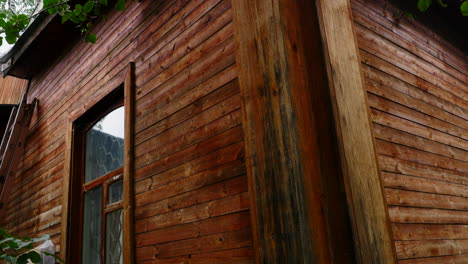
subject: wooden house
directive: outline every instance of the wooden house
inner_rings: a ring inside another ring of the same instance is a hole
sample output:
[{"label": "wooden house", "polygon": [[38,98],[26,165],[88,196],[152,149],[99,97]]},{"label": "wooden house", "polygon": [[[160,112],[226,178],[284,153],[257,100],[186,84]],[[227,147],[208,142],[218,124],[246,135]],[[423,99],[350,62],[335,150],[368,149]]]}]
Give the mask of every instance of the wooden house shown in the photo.
[{"label": "wooden house", "polygon": [[[96,45],[84,43],[71,25],[61,23],[59,18],[42,16],[27,30],[2,67],[4,74],[28,80],[26,84],[18,85],[14,102],[0,102],[16,106],[27,90],[25,103],[33,109],[23,142],[16,141],[22,150],[13,169],[5,169],[0,224],[15,234],[31,236],[50,234],[59,255],[69,263],[342,263],[457,264],[468,263],[468,66],[466,42],[450,40],[460,34],[440,33],[420,20],[412,20],[400,15],[402,1],[368,0],[325,0],[309,1],[287,0],[147,0],[128,2],[125,12],[112,11],[93,30],[99,38]],[[0,99],[11,98],[6,89],[12,85],[1,85]]]}]

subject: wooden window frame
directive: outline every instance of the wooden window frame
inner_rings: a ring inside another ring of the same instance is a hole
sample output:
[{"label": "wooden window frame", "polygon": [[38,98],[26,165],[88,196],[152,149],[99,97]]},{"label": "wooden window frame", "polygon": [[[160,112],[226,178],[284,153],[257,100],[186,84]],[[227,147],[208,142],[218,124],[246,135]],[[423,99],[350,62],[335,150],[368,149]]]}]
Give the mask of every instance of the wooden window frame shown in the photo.
[{"label": "wooden window frame", "polygon": [[[83,193],[98,185],[103,185],[103,214],[123,208],[123,257],[124,263],[134,263],[133,215],[133,181],[134,137],[134,103],[135,99],[134,86],[134,63],[130,63],[127,69],[127,73],[123,85],[111,91],[91,106],[69,118],[66,135],[65,174],[63,181],[63,193],[60,256],[69,264],[77,263],[81,264],[82,243],[77,246],[71,242],[77,239],[82,240]],[[124,166],[85,184],[83,174],[84,168],[85,138],[87,130],[99,120],[120,106],[125,106],[124,111]],[[115,176],[120,176],[123,180],[123,201],[107,206],[107,186],[120,179],[114,179]],[[105,239],[105,226],[101,235]],[[101,222],[105,225],[105,219],[104,214]],[[105,248],[105,241],[100,247]],[[108,102],[113,102],[109,106]]]}]

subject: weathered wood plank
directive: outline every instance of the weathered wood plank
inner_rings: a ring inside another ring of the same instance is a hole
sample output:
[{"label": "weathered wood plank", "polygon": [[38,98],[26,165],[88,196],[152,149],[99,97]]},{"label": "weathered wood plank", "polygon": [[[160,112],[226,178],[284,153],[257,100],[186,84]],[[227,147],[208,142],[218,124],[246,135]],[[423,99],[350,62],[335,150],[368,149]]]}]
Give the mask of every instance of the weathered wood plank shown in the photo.
[{"label": "weathered wood plank", "polygon": [[433,209],[419,208],[403,207],[399,207],[389,206],[389,213],[391,221],[395,223],[422,223],[445,224],[468,224],[468,211],[457,211],[451,210]]},{"label": "weathered wood plank", "polygon": [[461,107],[451,101],[449,101],[451,96],[442,96],[446,93],[440,92],[436,95],[432,94],[424,90],[414,86],[408,83],[403,80],[398,79],[388,74],[365,64],[360,65],[363,69],[364,75],[367,80],[371,80],[396,90],[416,99],[420,100],[426,103],[434,106],[459,117],[463,119],[468,119],[468,110]]},{"label": "weathered wood plank", "polygon": [[467,86],[466,84],[442,72],[431,64],[419,59],[411,53],[397,46],[393,45],[375,33],[358,25],[354,28],[358,37],[359,47],[388,62],[416,76],[420,77],[433,84],[467,101],[468,97],[462,88]]},{"label": "weathered wood plank", "polygon": [[377,69],[396,78],[436,96],[453,103],[459,106],[465,110],[468,106],[468,102],[450,92],[445,90],[440,87],[429,82],[423,78],[412,74],[404,70],[399,68],[392,64],[364,50],[361,50],[360,54],[361,56],[362,63],[369,66]]},{"label": "weathered wood plank", "polygon": [[[172,201],[174,207],[177,206],[183,208],[165,209],[168,210],[164,213],[149,217],[140,220],[138,215],[136,213],[136,223],[135,230],[137,234],[171,226],[197,221],[211,217],[218,216],[241,211],[248,209],[248,196],[245,185],[246,177],[239,178],[236,178],[230,181],[226,182],[226,187],[231,193],[221,194],[222,190],[218,190],[218,193],[213,194],[209,194],[209,198],[207,202],[195,203],[195,205],[190,205],[190,201],[185,201],[190,207],[185,207],[180,201],[176,199]],[[185,217],[180,217],[182,215]]]},{"label": "weathered wood plank", "polygon": [[250,225],[250,213],[245,211],[238,213],[231,214],[210,218],[205,220],[159,229],[152,231],[139,234],[135,237],[136,245],[137,247],[141,247],[151,245],[155,245],[168,242],[204,236],[242,229],[248,228]]},{"label": "weathered wood plank", "polygon": [[400,145],[393,144],[393,143],[377,139],[376,141],[378,154],[383,155],[389,156],[418,163],[425,164],[459,172],[462,173],[468,173],[468,163],[452,159],[437,155],[427,152],[407,147]]},{"label": "weathered wood plank", "polygon": [[443,169],[428,165],[402,160],[387,156],[379,155],[379,165],[383,171],[391,172],[413,176],[416,176],[424,178],[437,180],[445,182],[461,184],[466,185],[468,184],[468,180],[465,176],[465,174],[450,170]]},{"label": "weathered wood plank", "polygon": [[[381,16],[371,12],[373,11],[370,7],[359,6],[359,1],[353,1],[352,8],[353,6],[353,11],[354,22],[374,32],[392,43],[392,45],[396,45],[401,47],[438,68],[442,71],[465,83],[468,81],[468,76],[465,74],[453,68],[444,61],[447,59],[442,59],[435,57],[429,52],[425,50],[422,44],[417,42],[414,37],[410,40],[405,39],[402,35],[398,34],[391,29],[397,27],[397,23],[394,24],[387,20],[387,24]],[[385,23],[380,24],[381,22]]]},{"label": "weathered wood plank", "polygon": [[459,240],[436,240],[414,241],[395,241],[398,257],[400,259],[416,258],[427,257],[441,256],[454,255],[459,255],[468,253],[468,239],[463,239]]},{"label": "weathered wood plank", "polygon": [[451,239],[468,239],[468,225],[449,225],[427,224],[401,224],[392,224],[393,233],[395,240],[428,240]]},{"label": "weathered wood plank", "polygon": [[452,147],[419,137],[413,135],[409,133],[404,132],[376,124],[373,125],[374,133],[375,137],[379,139],[417,149],[439,155],[459,161],[468,162],[468,151]]},{"label": "weathered wood plank", "polygon": [[16,78],[11,76],[7,76],[4,78],[0,78],[0,104],[14,105],[19,104],[21,99],[25,92],[28,86],[28,80]]},{"label": "weathered wood plank", "polygon": [[388,221],[388,217],[378,170],[376,154],[374,147],[364,85],[360,69],[360,60],[356,40],[354,35],[351,11],[349,1],[319,1],[318,4],[325,50],[325,56],[328,61],[328,72],[335,111],[335,116],[341,148],[344,173],[347,178],[348,199],[351,206],[356,249],[359,263],[395,263],[395,251],[392,244],[391,232]]},{"label": "weathered wood plank", "polygon": [[[205,155],[228,145],[241,141],[243,136],[241,127],[238,126],[216,135],[201,142],[184,149],[157,161],[151,163],[147,163],[142,167],[136,169],[135,180],[139,181],[140,180],[152,176],[190,161],[197,157]],[[138,158],[135,164],[139,164]]]},{"label": "weathered wood plank", "polygon": [[419,192],[401,190],[391,189],[385,189],[387,205],[404,206],[414,207],[435,208],[440,209],[463,210],[468,210],[468,198],[434,194]]},{"label": "weathered wood plank", "polygon": [[406,95],[387,86],[376,82],[371,80],[366,80],[366,87],[369,92],[380,96],[392,101],[406,106],[410,108],[423,113],[430,116],[437,118],[453,125],[462,128],[463,133],[467,133],[468,123],[465,119],[459,117],[446,112],[437,107]]},{"label": "weathered wood plank", "polygon": [[[316,117],[317,113],[324,113],[331,118],[330,111],[313,111],[330,107],[329,100],[327,95],[323,57],[321,53],[319,29],[315,23],[316,18],[311,19],[316,13],[314,3],[305,1],[244,1],[233,1],[233,16],[236,46],[236,56],[239,67],[239,80],[242,98],[243,124],[245,135],[247,169],[252,203],[255,244],[258,248],[258,263],[281,263],[285,262],[304,263],[328,263],[333,260],[342,263],[347,261],[339,248],[346,252],[350,252],[348,237],[343,240],[341,246],[327,246],[341,243],[333,237],[333,230],[338,226],[327,226],[326,220],[331,211],[321,211],[320,193],[324,191],[318,183],[330,175],[325,175],[327,170],[320,170],[321,155],[318,140],[319,128],[328,130],[329,124]],[[296,223],[296,227],[291,227],[290,222]],[[337,147],[328,145],[329,149]]]},{"label": "weathered wood plank", "polygon": [[400,10],[392,5],[383,4],[383,1],[354,0],[352,5],[354,9],[364,10],[373,21],[385,26],[393,32],[405,39],[409,41],[417,44],[419,48],[439,59],[444,61],[456,70],[466,74],[467,64],[465,54],[456,48],[449,42],[431,30],[425,25],[405,19],[399,19],[399,17],[394,15]]},{"label": "weathered wood plank", "polygon": [[202,253],[217,250],[224,250],[252,246],[251,233],[251,229],[245,229],[239,232],[237,231],[232,231],[219,234],[211,235],[185,240],[177,241],[159,245],[158,258],[164,258],[183,255],[188,253],[189,254]]},{"label": "weathered wood plank", "polygon": [[406,176],[404,175],[385,172],[382,172],[382,175],[384,186],[388,188],[400,189],[417,191],[429,193],[450,195],[455,196],[464,197],[468,197],[468,188],[464,185],[460,184],[450,183],[418,177]]},{"label": "weathered wood plank", "polygon": [[464,264],[468,262],[468,254],[464,254],[462,255],[447,256],[441,257],[434,257],[426,258],[414,259],[402,260],[397,263],[401,264],[442,264],[440,263],[449,264]]},{"label": "weathered wood plank", "polygon": [[372,117],[372,121],[376,123],[419,136],[428,139],[432,141],[437,142],[451,146],[456,148],[464,150],[468,149],[468,141],[442,132],[433,128],[422,125],[400,117],[399,117],[373,108],[371,109]]},{"label": "weathered wood plank", "polygon": [[158,174],[137,182],[136,185],[136,194],[156,188],[159,186],[165,185],[170,183],[202,172],[207,170],[240,160],[243,162],[244,158],[243,145],[242,141],[227,146],[218,150],[214,151],[190,161]]}]

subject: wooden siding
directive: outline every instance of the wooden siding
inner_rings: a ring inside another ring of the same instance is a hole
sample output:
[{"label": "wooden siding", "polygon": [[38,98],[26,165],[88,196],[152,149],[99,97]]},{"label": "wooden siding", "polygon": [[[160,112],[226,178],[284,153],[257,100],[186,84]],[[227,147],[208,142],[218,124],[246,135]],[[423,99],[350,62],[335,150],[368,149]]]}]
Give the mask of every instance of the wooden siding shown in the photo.
[{"label": "wooden siding", "polygon": [[406,19],[397,20],[393,17],[397,10],[384,1],[353,0],[352,4],[355,27],[362,63],[362,69],[368,96],[368,103],[372,114],[373,128],[380,169],[393,230],[393,236],[399,264],[440,263],[468,263],[468,257],[468,120],[468,60],[467,56],[417,22]]},{"label": "wooden siding", "polygon": [[45,233],[50,234],[55,245],[61,244],[62,182],[67,173],[68,164],[64,164],[67,148],[65,142],[68,124],[110,91],[123,83],[129,62],[135,61],[135,83],[136,87],[135,120],[134,202],[136,263],[254,263],[248,193],[245,171],[243,133],[241,124],[240,99],[234,48],[231,5],[230,0],[164,0],[128,2],[126,12],[112,12],[106,21],[98,25],[94,31],[99,37],[97,46],[78,42],[70,52],[48,69],[33,78],[29,97],[39,97],[39,109],[33,118],[29,137],[8,207],[7,217],[0,220],[13,233],[33,236]]},{"label": "wooden siding", "polygon": [[14,77],[8,76],[4,78],[0,78],[0,104],[14,104],[14,105],[18,104],[23,95],[27,88],[28,82],[28,80],[16,78]]}]

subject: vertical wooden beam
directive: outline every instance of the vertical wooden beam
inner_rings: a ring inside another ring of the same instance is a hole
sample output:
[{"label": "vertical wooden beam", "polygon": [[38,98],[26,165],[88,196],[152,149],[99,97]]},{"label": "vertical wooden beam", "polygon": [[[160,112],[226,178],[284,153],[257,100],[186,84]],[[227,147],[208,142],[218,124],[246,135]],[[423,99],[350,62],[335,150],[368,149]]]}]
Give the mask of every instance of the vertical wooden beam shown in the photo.
[{"label": "vertical wooden beam", "polygon": [[73,147],[73,123],[70,119],[67,124],[65,139],[65,152],[64,171],[64,175],[62,178],[62,203],[61,226],[61,238],[60,255],[61,259],[66,260],[67,256],[67,251],[69,243],[69,219],[70,213],[69,213],[71,202],[70,182],[72,173]]},{"label": "vertical wooden beam", "polygon": [[124,147],[124,180],[123,178],[124,185],[123,189],[124,193],[123,207],[124,219],[123,235],[124,245],[124,250],[123,255],[124,259],[124,263],[134,263],[134,245],[133,228],[134,224],[133,211],[133,200],[134,194],[133,187],[134,157],[134,109],[135,105],[134,72],[135,66],[132,61],[127,68],[127,73],[124,85],[125,124]]},{"label": "vertical wooden beam", "polygon": [[319,15],[330,87],[334,109],[339,141],[343,171],[346,181],[348,199],[351,209],[356,252],[359,263],[396,263],[395,254],[384,196],[378,168],[366,95],[364,90],[357,44],[353,29],[353,23],[349,0],[317,0],[317,6]]},{"label": "vertical wooden beam", "polygon": [[[328,239],[332,229],[327,223],[332,222],[326,214],[329,208],[325,208],[323,200],[329,199],[324,193],[323,182],[326,173],[333,173],[332,162],[326,164],[327,168],[321,166],[323,161],[334,152],[320,150],[332,140],[320,138],[330,127],[321,123],[327,115],[326,108],[330,106],[319,31],[314,1],[286,0],[232,0],[235,32],[236,51],[242,100],[243,125],[246,151],[246,162],[248,177],[254,240],[257,256],[257,263],[351,263],[353,258],[338,262],[339,257],[331,256],[338,240]],[[350,256],[339,251],[340,256]],[[341,232],[338,236],[347,236]],[[337,208],[342,205],[334,204]]]}]

